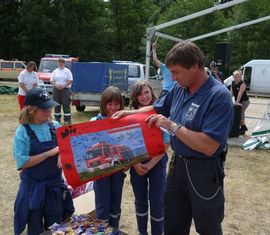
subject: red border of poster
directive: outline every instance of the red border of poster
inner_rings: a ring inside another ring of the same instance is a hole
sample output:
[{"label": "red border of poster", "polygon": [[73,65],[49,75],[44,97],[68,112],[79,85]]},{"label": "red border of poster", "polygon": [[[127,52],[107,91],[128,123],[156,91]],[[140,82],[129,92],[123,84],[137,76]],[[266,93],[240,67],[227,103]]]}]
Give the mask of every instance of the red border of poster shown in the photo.
[{"label": "red border of poster", "polygon": [[72,187],[76,187],[84,184],[92,180],[98,179],[114,173],[120,170],[113,170],[109,173],[99,176],[85,180],[81,180],[76,167],[74,159],[72,147],[70,142],[70,138],[74,136],[78,136],[86,134],[128,126],[134,124],[138,124],[141,128],[145,146],[148,154],[150,158],[159,155],[164,154],[165,152],[162,136],[160,129],[154,126],[149,128],[145,120],[148,116],[155,113],[155,111],[148,112],[130,115],[119,119],[114,119],[110,118],[101,120],[87,122],[65,126],[61,127],[57,129],[57,137],[59,149],[63,170],[66,178],[68,182]]}]

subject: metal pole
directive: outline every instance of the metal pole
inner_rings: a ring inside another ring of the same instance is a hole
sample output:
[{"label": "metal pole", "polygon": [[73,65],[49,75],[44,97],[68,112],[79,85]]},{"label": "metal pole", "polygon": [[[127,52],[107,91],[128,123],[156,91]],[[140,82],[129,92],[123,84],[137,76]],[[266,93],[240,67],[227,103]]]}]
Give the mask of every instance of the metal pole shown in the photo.
[{"label": "metal pole", "polygon": [[230,2],[229,2],[212,7],[195,13],[179,18],[162,24],[153,27],[151,27],[155,29],[155,31],[177,24],[193,19],[198,17],[212,13],[212,12],[221,10],[235,5],[240,4],[248,0],[235,0]]},{"label": "metal pole", "polygon": [[150,63],[151,51],[150,52],[151,48],[151,40],[149,39],[147,39],[146,46],[146,60],[145,79],[148,80],[149,78]]},{"label": "metal pole", "polygon": [[[228,3],[218,5],[211,8],[206,9],[187,16],[182,17],[162,24],[149,28],[146,31],[146,59],[146,67],[145,76],[147,80],[149,77],[150,55],[151,40],[154,35],[156,32],[158,30],[186,21],[208,14],[212,13],[212,12],[224,9],[244,2],[248,0],[233,0],[235,1],[227,2]],[[158,36],[170,39],[174,41],[177,41],[182,40],[175,37],[164,34],[157,32]]]},{"label": "metal pole", "polygon": [[179,42],[183,41],[185,41],[181,39],[176,37],[165,34],[164,33],[156,32],[155,35],[162,38],[169,39],[170,40]]},{"label": "metal pole", "polygon": [[146,58],[145,67],[146,65],[145,72],[145,79],[148,80],[149,78],[150,63],[151,51],[151,40],[154,34],[155,34],[155,30],[152,28],[148,28],[146,32]]},{"label": "metal pole", "polygon": [[255,24],[259,23],[263,21],[269,20],[270,18],[270,16],[266,16],[255,20],[253,20],[243,23],[233,26],[229,27],[216,31],[202,35],[188,39],[186,40],[189,41],[194,41],[202,39],[209,37],[226,32],[230,31],[244,27]]}]

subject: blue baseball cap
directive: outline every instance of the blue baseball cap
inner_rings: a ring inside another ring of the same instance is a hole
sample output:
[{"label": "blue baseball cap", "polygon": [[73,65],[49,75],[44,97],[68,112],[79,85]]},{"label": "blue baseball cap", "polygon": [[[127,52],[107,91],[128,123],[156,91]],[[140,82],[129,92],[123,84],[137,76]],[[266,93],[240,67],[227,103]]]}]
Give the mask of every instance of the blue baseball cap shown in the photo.
[{"label": "blue baseball cap", "polygon": [[56,106],[59,105],[58,103],[54,101],[48,93],[48,92],[44,90],[41,88],[34,88],[30,90],[29,91],[26,95],[25,99],[25,103],[26,107],[28,105],[37,107],[41,109],[48,109]]}]

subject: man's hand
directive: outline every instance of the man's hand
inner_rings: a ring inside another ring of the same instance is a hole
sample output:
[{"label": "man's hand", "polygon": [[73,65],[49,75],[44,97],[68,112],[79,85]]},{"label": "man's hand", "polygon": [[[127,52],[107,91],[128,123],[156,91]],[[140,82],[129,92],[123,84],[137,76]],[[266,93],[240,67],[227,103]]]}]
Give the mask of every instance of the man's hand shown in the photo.
[{"label": "man's hand", "polygon": [[170,127],[173,122],[164,116],[160,114],[153,114],[149,116],[144,120],[147,122],[148,122],[148,126],[151,127],[153,125],[154,125],[159,128],[162,127],[166,129],[170,129]]}]

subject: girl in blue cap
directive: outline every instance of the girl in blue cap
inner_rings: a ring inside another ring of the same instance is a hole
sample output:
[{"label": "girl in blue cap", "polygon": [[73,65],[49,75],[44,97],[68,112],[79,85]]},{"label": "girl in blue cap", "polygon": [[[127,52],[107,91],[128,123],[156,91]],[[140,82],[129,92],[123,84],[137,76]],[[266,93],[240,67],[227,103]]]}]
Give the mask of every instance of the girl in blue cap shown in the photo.
[{"label": "girl in blue cap", "polygon": [[57,144],[55,129],[60,125],[56,122],[51,122],[51,116],[52,108],[58,104],[49,96],[47,92],[39,88],[33,88],[26,94],[25,105],[21,113],[20,120],[20,124],[15,133],[13,144],[13,150],[17,168],[20,172],[20,178],[21,180],[14,207],[14,234],[17,235],[21,234],[27,225],[28,230],[27,235],[37,235],[44,232],[51,225],[55,223],[60,223],[66,218],[70,216],[74,211],[73,203],[69,191],[65,185],[62,176],[61,164],[58,156],[59,152]]}]

